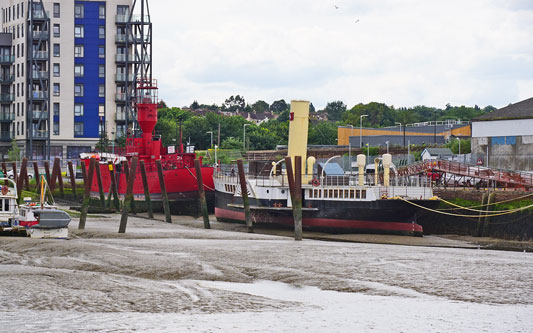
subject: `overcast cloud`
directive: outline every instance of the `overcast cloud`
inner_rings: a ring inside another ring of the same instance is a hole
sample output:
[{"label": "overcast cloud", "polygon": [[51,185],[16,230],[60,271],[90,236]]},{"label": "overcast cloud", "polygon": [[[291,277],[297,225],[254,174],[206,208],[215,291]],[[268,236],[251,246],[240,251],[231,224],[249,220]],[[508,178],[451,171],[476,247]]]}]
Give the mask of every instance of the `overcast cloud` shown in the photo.
[{"label": "overcast cloud", "polygon": [[154,40],[153,76],[159,80],[159,97],[172,106],[190,105],[194,100],[207,104],[220,104],[231,95],[241,94],[249,104],[261,99],[271,103],[275,100],[308,99],[319,109],[334,100],[342,100],[350,107],[358,103],[376,101],[399,107],[421,105],[444,107],[447,102],[454,105],[504,106],[533,96],[533,0],[351,0],[224,0],[166,1],[150,1]]}]

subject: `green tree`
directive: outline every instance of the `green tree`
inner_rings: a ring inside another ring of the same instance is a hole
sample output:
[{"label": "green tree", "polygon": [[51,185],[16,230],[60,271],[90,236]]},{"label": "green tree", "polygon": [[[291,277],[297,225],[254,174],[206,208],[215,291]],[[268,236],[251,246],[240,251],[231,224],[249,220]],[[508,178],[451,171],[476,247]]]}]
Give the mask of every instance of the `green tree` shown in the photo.
[{"label": "green tree", "polygon": [[200,108],[200,106],[196,100],[190,105],[190,107],[192,110],[196,110]]},{"label": "green tree", "polygon": [[280,99],[282,100],[274,101],[270,106],[271,113],[272,112],[278,114],[279,114],[287,110],[289,110],[289,106],[285,101],[284,99]]},{"label": "green tree", "polygon": [[15,161],[19,160],[21,155],[21,151],[18,145],[17,144],[15,139],[12,139],[11,143],[11,147],[9,151],[8,152],[8,159],[11,161]]},{"label": "green tree", "polygon": [[328,120],[338,121],[341,120],[342,115],[346,110],[346,105],[341,101],[328,102],[324,110],[327,114],[328,116]]},{"label": "green tree", "polygon": [[233,112],[243,111],[246,105],[245,99],[239,95],[233,96],[233,95],[226,99],[223,105],[224,109]]},{"label": "green tree", "polygon": [[237,138],[231,137],[229,137],[227,138],[221,142],[221,148],[224,149],[242,149],[243,145],[241,140]]},{"label": "green tree", "polygon": [[309,129],[308,140],[308,144],[321,145],[333,145],[337,144],[337,130],[338,124],[330,122],[319,122],[315,124],[311,123]]},{"label": "green tree", "polygon": [[342,118],[343,122],[356,126],[360,126],[360,116],[363,115],[369,115],[363,119],[363,126],[380,127],[393,126],[395,122],[395,110],[383,103],[372,102],[367,104],[358,104],[343,114]]},{"label": "green tree", "polygon": [[258,113],[262,113],[269,110],[269,104],[266,102],[262,100],[258,100],[258,101],[251,105],[254,112]]}]

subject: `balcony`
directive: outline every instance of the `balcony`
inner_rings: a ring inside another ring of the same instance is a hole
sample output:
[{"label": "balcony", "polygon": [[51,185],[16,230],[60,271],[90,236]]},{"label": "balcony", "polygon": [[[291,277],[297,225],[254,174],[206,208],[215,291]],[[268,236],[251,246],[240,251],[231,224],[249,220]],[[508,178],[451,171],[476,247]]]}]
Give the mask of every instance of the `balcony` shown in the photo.
[{"label": "balcony", "polygon": [[49,72],[43,71],[33,71],[32,74],[32,79],[36,80],[43,79],[48,79],[49,75]]},{"label": "balcony", "polygon": [[15,60],[15,56],[13,55],[0,55],[0,63],[5,64],[12,64]]},{"label": "balcony", "polygon": [[116,112],[115,116],[115,120],[118,121],[125,121],[126,119],[126,113],[124,112]]},{"label": "balcony", "polygon": [[125,81],[132,82],[133,80],[133,74],[129,74],[127,75],[124,73],[117,73],[115,77],[115,82],[127,82]]},{"label": "balcony", "polygon": [[33,120],[41,120],[48,119],[49,113],[48,111],[33,111],[33,116],[32,114]]},{"label": "balcony", "polygon": [[126,102],[127,98],[126,97],[126,93],[116,93],[116,98],[114,99],[118,102]]},{"label": "balcony", "polygon": [[115,40],[115,42],[121,44],[126,43],[127,40],[130,44],[132,42],[132,38],[126,34],[117,34]]},{"label": "balcony", "polygon": [[9,122],[14,120],[15,118],[15,113],[13,112],[0,112],[0,121],[3,122]]},{"label": "balcony", "polygon": [[1,94],[0,95],[0,102],[3,103],[11,103],[13,102],[15,98],[14,94],[8,93],[3,93]]},{"label": "balcony", "polygon": [[11,84],[14,80],[14,75],[8,74],[3,74],[5,75],[0,75],[0,84]]},{"label": "balcony", "polygon": [[49,32],[47,31],[33,31],[32,34],[32,38],[36,40],[43,39],[49,39]]},{"label": "balcony", "polygon": [[11,140],[15,138],[15,136],[14,132],[10,131],[6,132],[1,132],[0,135],[0,141],[3,142],[8,142],[13,141]]},{"label": "balcony", "polygon": [[129,14],[127,15],[116,15],[116,19],[115,22],[118,23],[127,23],[129,20]]},{"label": "balcony", "polygon": [[49,56],[48,51],[34,51],[33,54],[33,58],[36,60],[48,60],[49,58]]},{"label": "balcony", "polygon": [[[137,43],[142,43],[140,42],[148,43],[152,40],[150,40],[150,35],[144,35],[146,36],[138,35],[134,35],[133,37],[133,41],[135,41]],[[131,37],[130,38],[131,40]]]},{"label": "balcony", "polygon": [[116,57],[116,62],[126,62],[128,59],[129,58],[127,54],[117,54]]},{"label": "balcony", "polygon": [[41,130],[33,129],[32,134],[34,139],[47,139],[49,134],[49,131],[45,130]]},{"label": "balcony", "polygon": [[48,92],[38,91],[33,91],[32,94],[33,99],[36,100],[44,100],[48,99]]},{"label": "balcony", "polygon": [[30,14],[30,18],[32,18],[35,20],[39,19],[40,20],[46,19],[50,17],[49,15],[49,11],[45,11],[41,9],[33,9]]}]

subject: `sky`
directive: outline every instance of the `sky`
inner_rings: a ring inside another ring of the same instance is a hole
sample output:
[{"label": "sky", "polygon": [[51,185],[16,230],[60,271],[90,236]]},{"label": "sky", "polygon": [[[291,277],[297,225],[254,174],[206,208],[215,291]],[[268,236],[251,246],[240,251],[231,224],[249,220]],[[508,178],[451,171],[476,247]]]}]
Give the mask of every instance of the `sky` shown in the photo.
[{"label": "sky", "polygon": [[257,0],[205,0],[185,1],[153,0],[149,2],[153,28],[153,74],[159,85],[159,97],[170,106],[188,106],[195,100],[203,104],[222,104],[230,95],[242,95],[250,105],[259,100],[267,101],[302,99],[311,101],[318,110],[325,107],[328,102],[341,100],[350,108],[359,103],[380,102],[399,107],[422,105],[444,108],[447,103],[455,105],[502,107],[533,96],[533,0]]}]

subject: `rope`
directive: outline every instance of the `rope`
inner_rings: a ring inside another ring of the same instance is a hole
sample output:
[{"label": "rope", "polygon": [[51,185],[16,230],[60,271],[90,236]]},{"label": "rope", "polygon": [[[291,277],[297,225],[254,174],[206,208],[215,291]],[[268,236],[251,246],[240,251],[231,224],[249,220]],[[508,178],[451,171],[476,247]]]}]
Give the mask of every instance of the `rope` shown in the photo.
[{"label": "rope", "polygon": [[[443,199],[439,199],[443,202],[447,204],[458,208],[461,209],[470,211],[483,213],[487,211],[485,210],[471,209],[471,207],[464,207],[453,203],[445,200]],[[497,213],[510,211],[508,210],[493,210],[492,213]]]},{"label": "rope", "polygon": [[[196,179],[197,181],[197,178],[190,170],[186,165],[185,167],[192,177]],[[204,187],[210,190],[215,191],[215,189],[210,187],[205,184],[203,184]]]},{"label": "rope", "polygon": [[[464,209],[470,208],[473,208],[486,207],[499,204],[504,203],[515,201],[526,198],[532,196],[533,196],[533,192],[532,194],[529,194],[522,196],[501,201],[488,204],[471,206],[467,207],[460,207]],[[446,208],[442,209],[438,209],[442,211],[447,210],[453,210],[456,208]],[[441,199],[439,200],[446,201],[442,199]],[[452,204],[451,204],[452,206],[454,205]]]},{"label": "rope", "polygon": [[403,198],[399,197],[395,197],[390,199],[398,199],[420,208],[436,213],[452,216],[463,217],[479,218],[480,217],[491,217],[510,214],[513,213],[528,209],[533,207],[533,204],[531,205],[515,209],[500,213],[493,214],[477,215],[456,214],[452,213],[445,212],[429,208],[412,202]]}]

